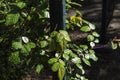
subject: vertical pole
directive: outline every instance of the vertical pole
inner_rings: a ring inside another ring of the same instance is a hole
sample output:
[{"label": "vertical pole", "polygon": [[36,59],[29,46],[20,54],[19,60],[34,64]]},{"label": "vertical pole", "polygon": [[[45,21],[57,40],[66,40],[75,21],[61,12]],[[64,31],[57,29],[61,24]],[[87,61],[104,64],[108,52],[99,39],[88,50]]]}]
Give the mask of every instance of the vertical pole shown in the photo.
[{"label": "vertical pole", "polygon": [[107,21],[107,10],[106,12],[107,8],[107,4],[106,6],[107,2],[107,0],[102,0],[102,23],[100,33],[100,43],[105,43],[106,37],[107,26],[106,21],[107,23],[106,19]]},{"label": "vertical pole", "polygon": [[[62,30],[66,30],[66,22],[65,24],[66,18],[66,4],[65,0],[49,0],[50,12],[50,18],[51,28],[51,32],[55,30],[57,30],[57,31],[61,29]],[[53,80],[57,80],[57,78],[55,73],[53,73]],[[64,80],[66,80],[66,76],[65,74]]]},{"label": "vertical pole", "polygon": [[65,29],[65,16],[66,12],[65,5],[65,0],[49,0],[50,10],[50,19],[51,27],[51,31],[56,30]]}]

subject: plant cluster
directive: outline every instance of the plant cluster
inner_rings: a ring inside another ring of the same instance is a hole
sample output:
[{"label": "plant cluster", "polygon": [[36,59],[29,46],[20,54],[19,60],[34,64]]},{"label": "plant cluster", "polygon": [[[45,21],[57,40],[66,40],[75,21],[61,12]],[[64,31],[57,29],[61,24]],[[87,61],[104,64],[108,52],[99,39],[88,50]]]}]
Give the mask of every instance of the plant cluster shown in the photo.
[{"label": "plant cluster", "polygon": [[[76,13],[76,15],[72,16],[66,20],[66,27],[69,29],[74,29],[75,26],[79,27],[80,31],[84,32],[82,33],[87,33],[86,39],[88,43],[86,44],[73,44],[71,40],[67,31],[63,30],[55,31],[51,32],[49,31],[50,25],[49,9],[48,0],[35,0],[37,1],[31,0],[1,0],[0,3],[0,76],[1,74],[0,79],[3,80],[9,80],[13,79],[17,80],[20,79],[19,75],[22,75],[22,72],[28,71],[30,68],[35,69],[36,73],[40,74],[41,70],[46,68],[49,69],[50,67],[53,72],[58,72],[58,76],[59,80],[63,80],[65,73],[67,76],[67,80],[88,80],[84,77],[85,71],[82,64],[85,64],[91,67],[90,61],[91,59],[95,61],[97,61],[97,57],[95,56],[95,52],[93,49],[94,45],[100,41],[98,39],[99,35],[95,30],[95,26],[91,23],[83,19],[80,12],[79,11],[75,9]],[[70,0],[66,0],[67,4],[66,5],[68,10],[74,7],[71,6],[73,5],[77,6],[81,6],[80,4],[73,2]]]}]

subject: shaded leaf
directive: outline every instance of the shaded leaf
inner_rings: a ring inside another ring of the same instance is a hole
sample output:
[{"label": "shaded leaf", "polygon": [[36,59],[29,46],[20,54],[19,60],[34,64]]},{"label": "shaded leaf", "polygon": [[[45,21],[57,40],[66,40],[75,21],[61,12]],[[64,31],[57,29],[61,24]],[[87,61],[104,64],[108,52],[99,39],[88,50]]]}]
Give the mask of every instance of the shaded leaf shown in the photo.
[{"label": "shaded leaf", "polygon": [[19,7],[21,9],[25,7],[26,5],[26,3],[22,2],[18,2],[14,4]]},{"label": "shaded leaf", "polygon": [[12,25],[17,23],[20,17],[20,14],[19,13],[16,13],[12,14],[7,14],[6,19],[6,23],[5,21],[6,25]]},{"label": "shaded leaf", "polygon": [[43,68],[43,65],[42,64],[38,64],[36,67],[36,73],[38,73],[39,74]]},{"label": "shaded leaf", "polygon": [[9,57],[9,62],[14,65],[16,65],[20,63],[21,62],[19,54],[19,52],[18,51],[11,53],[11,55]]},{"label": "shaded leaf", "polygon": [[86,65],[91,66],[90,62],[88,62],[90,61],[84,58],[82,58],[83,61]]},{"label": "shaded leaf", "polygon": [[27,46],[30,48],[35,48],[36,47],[35,43],[31,42],[27,43]]},{"label": "shaded leaf", "polygon": [[12,43],[12,47],[17,50],[18,49],[24,48],[23,47],[21,40],[20,42],[14,42]]},{"label": "shaded leaf", "polygon": [[40,46],[41,48],[45,48],[48,44],[47,41],[40,41]]}]

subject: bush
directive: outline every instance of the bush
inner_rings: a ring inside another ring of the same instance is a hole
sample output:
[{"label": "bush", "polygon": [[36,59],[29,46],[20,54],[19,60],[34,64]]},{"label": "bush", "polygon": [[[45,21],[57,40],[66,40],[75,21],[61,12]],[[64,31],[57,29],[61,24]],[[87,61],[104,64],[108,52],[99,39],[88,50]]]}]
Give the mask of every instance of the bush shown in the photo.
[{"label": "bush", "polygon": [[[41,70],[47,67],[49,70],[50,66],[53,72],[58,72],[58,76],[60,80],[62,80],[65,74],[67,74],[67,79],[70,80],[76,80],[76,79],[80,80],[85,80],[84,74],[85,72],[83,68],[83,64],[85,63],[86,65],[91,66],[90,61],[90,59],[97,61],[97,57],[95,56],[95,52],[93,49],[94,45],[100,41],[98,39],[99,35],[98,33],[93,30],[95,30],[95,26],[82,18],[81,13],[76,9],[75,8],[76,14],[77,15],[71,16],[67,19],[66,23],[66,27],[69,29],[74,29],[75,25],[76,26],[84,33],[89,33],[86,37],[86,39],[89,44],[73,44],[71,40],[67,31],[63,30],[56,31],[50,32],[49,30],[50,26],[49,15],[49,11],[48,0],[35,0],[37,1],[31,0],[1,0],[0,3],[0,49],[1,47],[0,54],[0,70],[1,74],[0,79],[3,80],[9,80],[13,79],[18,80],[22,74],[30,69],[35,69],[36,73],[40,74]],[[70,0],[66,0],[67,4],[67,10],[72,9],[72,5],[78,6],[82,6],[81,5],[77,3]],[[78,71],[75,70],[80,70]]]}]

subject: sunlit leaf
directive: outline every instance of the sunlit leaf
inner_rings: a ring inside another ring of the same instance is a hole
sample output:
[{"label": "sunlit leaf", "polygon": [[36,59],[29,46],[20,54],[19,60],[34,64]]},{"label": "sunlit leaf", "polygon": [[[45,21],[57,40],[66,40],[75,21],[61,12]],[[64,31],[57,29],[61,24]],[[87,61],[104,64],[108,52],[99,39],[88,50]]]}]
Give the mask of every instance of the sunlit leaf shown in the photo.
[{"label": "sunlit leaf", "polygon": [[101,36],[96,32],[93,32],[92,35],[96,37],[97,37]]},{"label": "sunlit leaf", "polygon": [[58,76],[59,80],[63,80],[65,73],[65,67],[60,65],[59,69],[58,70]]},{"label": "sunlit leaf", "polygon": [[67,31],[63,30],[59,30],[59,31],[63,36],[65,39],[65,40],[70,41],[71,41],[71,40]]},{"label": "sunlit leaf", "polygon": [[52,67],[52,71],[54,72],[58,71],[59,67],[60,67],[59,62],[57,62],[53,64]]},{"label": "sunlit leaf", "polygon": [[59,61],[60,65],[61,65],[65,66],[65,62],[61,59],[59,59]]},{"label": "sunlit leaf", "polygon": [[90,29],[94,30],[95,29],[95,25],[94,25],[90,23],[89,24]]},{"label": "sunlit leaf", "polygon": [[90,58],[90,54],[86,53],[88,54],[85,54],[85,58],[88,59]]},{"label": "sunlit leaf", "polygon": [[89,32],[91,29],[90,30],[89,26],[84,26],[79,29],[84,32]]},{"label": "sunlit leaf", "polygon": [[91,66],[90,61],[88,59],[82,58],[83,61],[86,65]]},{"label": "sunlit leaf", "polygon": [[83,50],[87,50],[88,48],[88,46],[86,45],[80,45],[80,46]]},{"label": "sunlit leaf", "polygon": [[117,49],[117,43],[115,43],[111,42],[112,49]]},{"label": "sunlit leaf", "polygon": [[71,61],[76,64],[79,63],[81,63],[81,59],[77,57],[74,58],[73,57]]},{"label": "sunlit leaf", "polygon": [[58,59],[56,58],[52,58],[47,61],[49,62],[47,63],[52,64],[58,61]]},{"label": "sunlit leaf", "polygon": [[95,43],[99,43],[99,39],[95,39],[94,41]]},{"label": "sunlit leaf", "polygon": [[88,41],[93,41],[94,40],[94,36],[90,35],[88,35],[87,38]]}]

